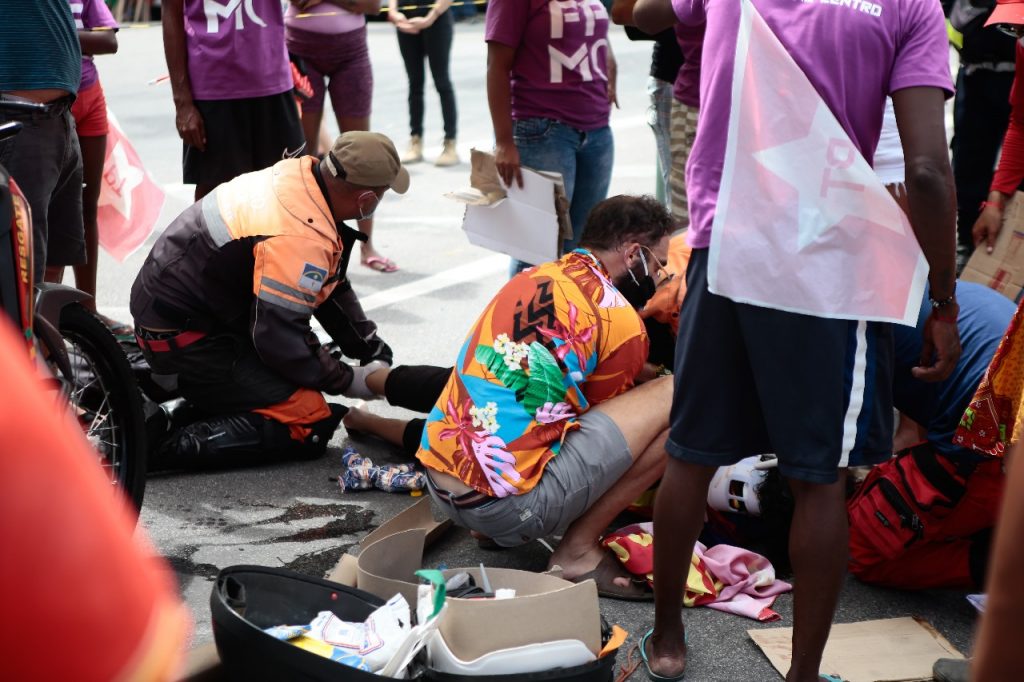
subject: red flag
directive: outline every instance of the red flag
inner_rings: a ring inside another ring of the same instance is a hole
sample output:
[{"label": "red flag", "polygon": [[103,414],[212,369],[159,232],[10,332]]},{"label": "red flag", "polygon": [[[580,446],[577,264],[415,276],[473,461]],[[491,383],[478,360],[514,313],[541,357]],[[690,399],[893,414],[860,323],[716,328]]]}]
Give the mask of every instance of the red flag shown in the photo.
[{"label": "red flag", "polygon": [[128,256],[144,243],[153,230],[160,213],[165,197],[164,193],[145,170],[138,155],[119,126],[113,113],[108,108],[107,113],[109,125],[106,154],[97,214],[99,244],[109,253],[120,261],[124,261]]}]

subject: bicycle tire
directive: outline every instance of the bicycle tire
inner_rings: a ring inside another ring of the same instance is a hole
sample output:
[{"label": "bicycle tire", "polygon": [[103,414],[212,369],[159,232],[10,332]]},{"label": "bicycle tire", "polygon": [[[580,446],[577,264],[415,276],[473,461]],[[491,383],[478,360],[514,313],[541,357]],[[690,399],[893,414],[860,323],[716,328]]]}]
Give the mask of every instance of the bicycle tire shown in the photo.
[{"label": "bicycle tire", "polygon": [[132,503],[136,512],[141,510],[145,489],[148,448],[141,394],[127,358],[111,332],[96,314],[77,303],[72,303],[61,309],[59,331],[65,342],[78,348],[94,369],[110,403],[110,408],[122,436],[122,457],[109,465],[114,469],[112,479]]}]

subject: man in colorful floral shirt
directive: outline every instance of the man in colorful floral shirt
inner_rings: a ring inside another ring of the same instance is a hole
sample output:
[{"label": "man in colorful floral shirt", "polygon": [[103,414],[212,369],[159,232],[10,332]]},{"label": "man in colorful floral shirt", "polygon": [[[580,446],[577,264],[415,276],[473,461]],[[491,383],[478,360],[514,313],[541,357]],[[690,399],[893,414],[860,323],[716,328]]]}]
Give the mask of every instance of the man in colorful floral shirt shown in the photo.
[{"label": "man in colorful floral shirt", "polygon": [[417,457],[427,468],[430,492],[456,522],[487,536],[501,546],[515,546],[550,535],[566,533],[550,562],[561,566],[567,580],[596,579],[601,595],[629,599],[646,598],[645,588],[630,582],[617,562],[596,543],[614,517],[661,476],[665,463],[664,447],[672,389],[668,380],[656,379],[634,388],[647,357],[648,342],[642,321],[615,284],[632,280],[653,291],[653,272],[665,259],[673,223],[670,215],[653,198],[620,196],[598,203],[589,217],[580,248],[557,260],[519,273],[493,298],[471,330],[457,357],[454,371],[429,416]]}]

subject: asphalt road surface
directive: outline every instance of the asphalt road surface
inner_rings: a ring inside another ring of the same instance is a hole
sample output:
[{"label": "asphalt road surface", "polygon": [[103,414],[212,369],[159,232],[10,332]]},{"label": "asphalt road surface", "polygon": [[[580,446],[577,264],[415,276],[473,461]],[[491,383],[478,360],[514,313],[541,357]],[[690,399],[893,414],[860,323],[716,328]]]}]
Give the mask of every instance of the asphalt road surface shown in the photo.
[{"label": "asphalt road surface", "polygon": [[[342,494],[330,477],[339,474],[341,449],[349,444],[378,461],[394,460],[395,452],[380,442],[350,439],[340,428],[323,460],[215,473],[154,475],[150,478],[140,524],[177,571],[181,592],[194,614],[193,645],[211,640],[208,603],[213,578],[222,567],[243,563],[284,566],[319,576],[367,532],[414,501],[410,496],[370,492]],[[407,196],[388,196],[377,212],[375,239],[380,250],[400,265],[398,273],[374,273],[354,263],[350,271],[354,286],[400,363],[449,363],[480,308],[506,279],[507,258],[469,245],[460,229],[461,208],[442,194],[468,185],[468,163],[442,170],[428,163],[441,149],[442,133],[438,101],[428,84],[425,140],[428,162],[411,167],[412,187]],[[96,59],[109,104],[155,179],[169,194],[158,229],[188,205],[193,188],[180,184],[181,143],[176,133],[169,85],[146,83],[166,72],[159,26],[129,28],[119,33],[120,53]],[[651,44],[631,43],[617,29],[612,41],[619,61],[619,109],[612,116],[617,151],[611,193],[654,192],[654,142],[647,124],[646,82]],[[705,609],[687,611],[691,652],[688,680],[771,680],[779,677],[746,634],[748,628],[771,627]],[[962,592],[908,593],[870,588],[849,579],[837,615],[838,623],[910,615],[923,616],[965,653],[969,649],[975,618]],[[451,62],[460,115],[459,152],[466,161],[471,147],[491,148],[492,136],[485,92],[483,26],[478,24],[458,24]],[[385,24],[372,24],[369,30],[375,81],[373,128],[391,136],[401,150],[407,140],[406,81],[393,29]],[[480,563],[531,570],[545,569],[547,550],[539,544],[500,552],[481,551],[463,530],[452,529],[426,555],[425,565],[469,566]],[[102,312],[126,320],[130,285],[156,235],[145,246],[121,264],[104,255],[99,268],[99,304]],[[631,633],[631,644],[651,625],[652,606],[602,600],[603,613]],[[783,595],[776,604],[784,626],[791,625],[791,598]],[[402,411],[377,405],[373,409],[386,415]]]}]

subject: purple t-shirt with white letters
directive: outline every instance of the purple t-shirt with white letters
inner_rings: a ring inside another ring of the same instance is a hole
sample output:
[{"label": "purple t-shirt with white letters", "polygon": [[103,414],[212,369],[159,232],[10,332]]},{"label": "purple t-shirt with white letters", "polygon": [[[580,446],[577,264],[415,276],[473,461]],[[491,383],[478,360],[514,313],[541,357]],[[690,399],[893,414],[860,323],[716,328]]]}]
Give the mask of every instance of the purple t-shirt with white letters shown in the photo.
[{"label": "purple t-shirt with white letters", "polygon": [[184,9],[189,74],[194,100],[220,100],[262,97],[282,93],[293,88],[290,66],[285,46],[285,30],[281,0],[185,0]]},{"label": "purple t-shirt with white letters", "polygon": [[[755,7],[808,78],[865,158],[871,163],[880,132],[886,95],[910,87],[933,87],[952,92],[947,33],[940,3],[935,0],[752,0]],[[739,0],[671,0],[679,22],[693,27],[706,22],[701,65],[699,130],[688,162],[686,177],[690,216],[689,243],[695,248],[708,248],[723,166],[731,103],[735,50],[740,14]]]},{"label": "purple t-shirt with white letters", "polygon": [[611,106],[607,96],[607,66],[610,47],[607,39],[609,24],[608,12],[599,0],[491,0],[486,11],[485,40],[517,48],[511,76],[512,118],[519,119],[538,117],[554,119],[584,131],[595,130],[608,125]]}]

